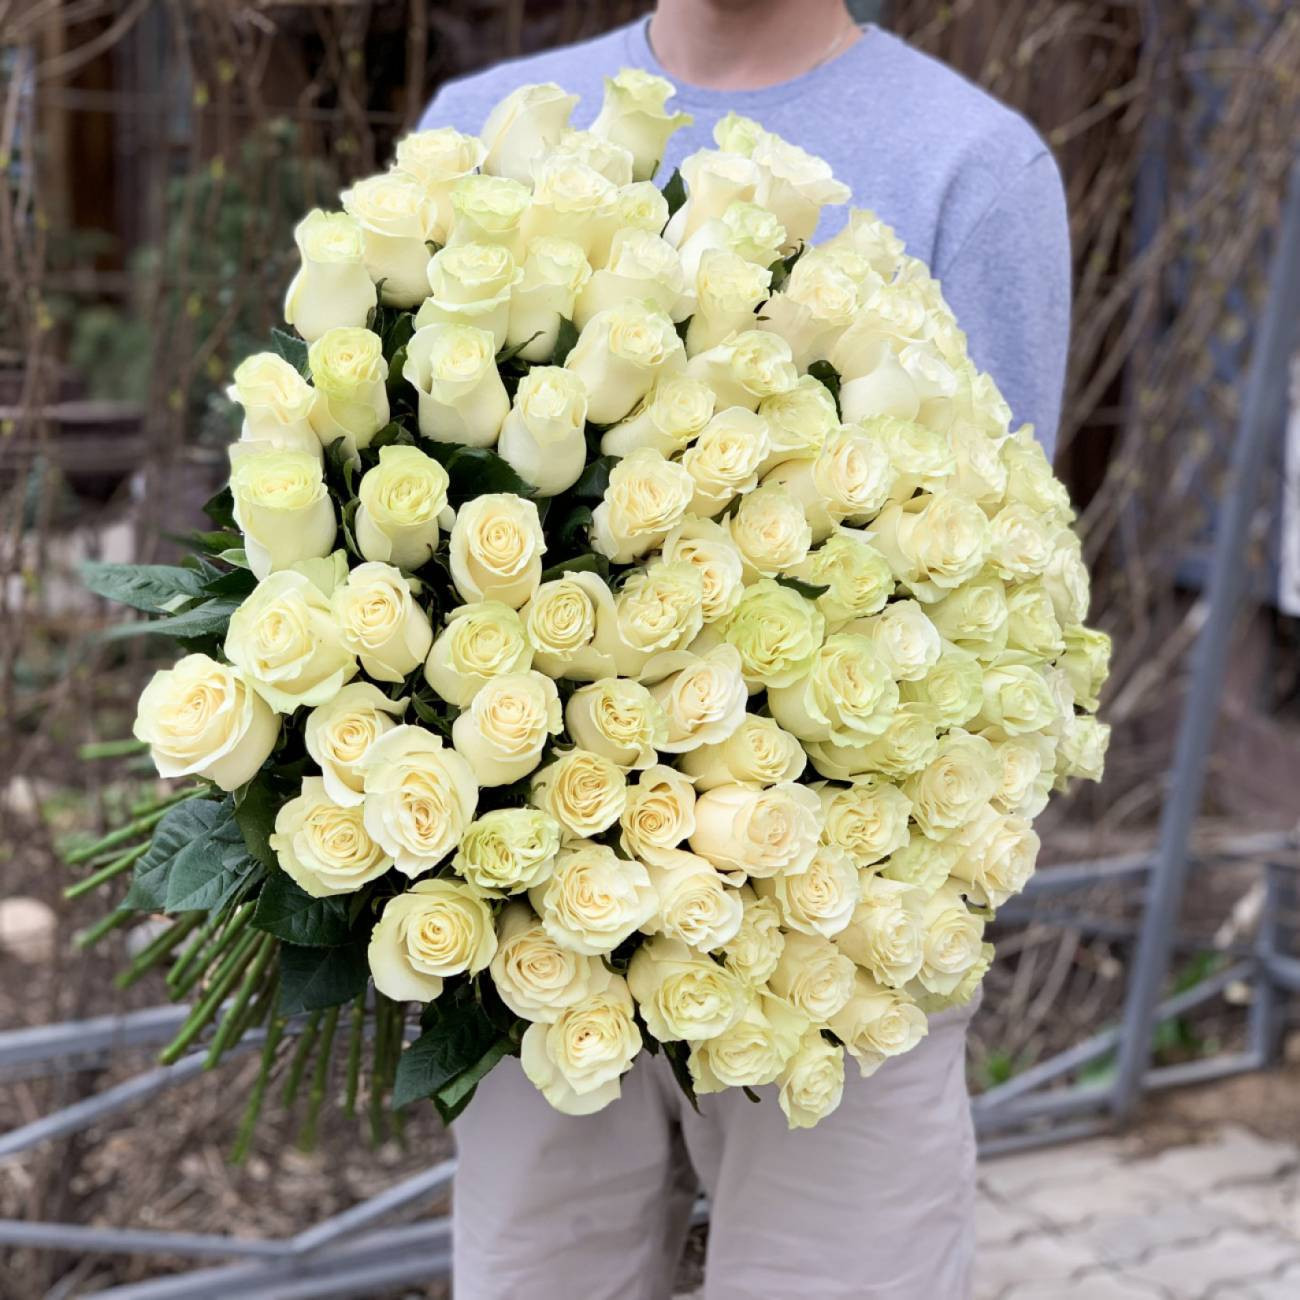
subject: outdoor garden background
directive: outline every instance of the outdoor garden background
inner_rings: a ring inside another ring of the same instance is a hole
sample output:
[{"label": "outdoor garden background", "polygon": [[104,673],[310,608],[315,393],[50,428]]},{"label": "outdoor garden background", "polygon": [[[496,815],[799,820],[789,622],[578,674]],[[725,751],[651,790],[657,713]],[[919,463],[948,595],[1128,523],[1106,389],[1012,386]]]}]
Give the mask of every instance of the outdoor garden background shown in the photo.
[{"label": "outdoor garden background", "polygon": [[[0,708],[0,1031],[160,1004],[160,983],[115,990],[112,975],[142,939],[126,926],[79,947],[120,886],[63,897],[79,877],[62,858],[155,789],[139,760],[85,760],[83,747],[128,736],[137,688],[164,646],[101,639],[111,613],[77,586],[79,561],[168,558],[221,481],[236,415],[221,391],[235,361],[266,339],[293,267],[293,221],[353,177],[378,169],[442,81],[499,59],[592,35],[647,11],[646,3],[557,0],[0,0]],[[1300,11],[1283,0],[957,0],[853,5],[953,65],[1026,114],[1053,147],[1068,185],[1075,261],[1074,338],[1057,464],[1077,503],[1095,580],[1095,621],[1115,637],[1115,665],[1102,714],[1115,728],[1105,783],[1054,805],[1042,822],[1045,865],[1145,852],[1156,838],[1193,644],[1206,619],[1206,561],[1270,276],[1287,174],[1300,132]],[[429,1108],[370,1144],[370,1123],[269,1109],[246,1164],[228,1165],[243,1091],[206,1075],[94,1128],[0,1166],[0,1217],[286,1235],[430,1164],[449,1148]],[[1246,598],[1223,691],[1193,704],[1219,717],[1195,839],[1202,848],[1295,826],[1300,800],[1300,427],[1292,415],[1293,458],[1278,420],[1239,580]],[[1118,1020],[1143,896],[1128,876],[1073,898],[1069,917],[1023,906],[998,928],[999,955],[972,1038],[971,1088],[981,1092]],[[1220,972],[1250,943],[1266,910],[1278,945],[1294,937],[1294,896],[1246,850],[1191,878],[1164,990],[1176,993]],[[0,1297],[71,1296],[159,1271],[167,1260],[0,1248]],[[1231,979],[1214,999],[1155,1025],[1154,1063],[1174,1066],[1234,1049],[1245,1036],[1252,987]],[[95,1092],[148,1062],[139,1052],[53,1077],[0,1078],[0,1132]],[[1218,1106],[1293,1139],[1300,1128],[1300,1086],[1292,1071],[1221,1083]],[[1207,1105],[1165,1093],[1143,1112],[1157,1126],[1204,1113]],[[1295,1030],[1284,1007],[1275,1028],[1282,1060]],[[1116,1067],[1112,1053],[1087,1064],[1098,1078]]]}]

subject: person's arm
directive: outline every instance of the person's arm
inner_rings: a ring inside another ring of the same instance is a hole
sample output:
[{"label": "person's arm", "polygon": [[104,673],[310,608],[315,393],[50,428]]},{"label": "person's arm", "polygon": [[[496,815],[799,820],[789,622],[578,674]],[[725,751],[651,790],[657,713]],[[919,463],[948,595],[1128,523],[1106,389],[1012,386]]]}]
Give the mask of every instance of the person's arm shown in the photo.
[{"label": "person's arm", "polygon": [[1054,159],[1045,150],[1015,174],[947,259],[935,268],[946,297],[968,339],[970,353],[976,365],[992,374],[1013,412],[1013,429],[1028,421],[1051,459],[1056,444],[1069,337],[1071,274],[1068,220],[1062,184]]}]

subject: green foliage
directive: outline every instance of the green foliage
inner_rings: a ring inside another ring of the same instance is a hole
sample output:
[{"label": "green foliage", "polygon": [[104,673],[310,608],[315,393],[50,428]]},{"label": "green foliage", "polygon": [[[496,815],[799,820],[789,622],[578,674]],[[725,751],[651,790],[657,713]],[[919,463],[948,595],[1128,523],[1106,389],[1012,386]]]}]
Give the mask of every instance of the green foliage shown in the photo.
[{"label": "green foliage", "polygon": [[809,365],[807,373],[822,383],[829,391],[835,403],[837,416],[842,415],[840,403],[841,376],[834,366],[827,360],[818,360]]},{"label": "green foliage", "polygon": [[686,203],[687,195],[686,185],[679,169],[675,169],[664,186],[662,191],[667,204],[670,218]]},{"label": "green foliage", "polygon": [[537,490],[520,477],[508,463],[494,451],[487,448],[466,446],[462,444],[437,442],[419,437],[417,443],[421,450],[442,464],[449,477],[448,500],[457,507],[478,496],[494,493],[510,493],[531,498]]},{"label": "green foliage", "polygon": [[180,598],[203,598],[205,591],[203,575],[194,569],[168,565],[121,564],[88,562],[81,566],[82,581],[88,589],[98,595],[144,612],[163,613]]},{"label": "green foliage", "polygon": [[830,589],[826,586],[813,584],[787,575],[779,575],[775,579],[779,584],[794,590],[807,599],[814,600]]},{"label": "green foliage", "polygon": [[306,948],[338,948],[350,942],[349,898],[345,896],[314,898],[303,890],[282,870],[276,869],[269,874],[260,891],[251,925],[286,943]]},{"label": "green foliage", "polygon": [[308,343],[295,334],[290,334],[278,328],[272,328],[271,333],[272,348],[275,353],[290,364],[305,378],[310,378],[309,355]]},{"label": "green foliage", "polygon": [[369,977],[365,939],[356,938],[343,945],[330,947],[311,947],[282,942],[280,953],[279,1013],[286,1016],[326,1009],[352,1000],[365,990]]}]

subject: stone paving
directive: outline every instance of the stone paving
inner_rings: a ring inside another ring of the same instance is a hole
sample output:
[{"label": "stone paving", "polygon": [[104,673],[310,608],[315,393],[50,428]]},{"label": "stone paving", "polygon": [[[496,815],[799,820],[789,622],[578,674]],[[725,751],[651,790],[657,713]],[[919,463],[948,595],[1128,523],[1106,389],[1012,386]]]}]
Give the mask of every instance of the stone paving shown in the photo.
[{"label": "stone paving", "polygon": [[977,1300],[1300,1300],[1300,1146],[1263,1139],[1239,1125],[1226,1125],[1204,1140],[1146,1155],[1136,1155],[1132,1139],[1101,1139],[982,1162],[979,1174]]}]

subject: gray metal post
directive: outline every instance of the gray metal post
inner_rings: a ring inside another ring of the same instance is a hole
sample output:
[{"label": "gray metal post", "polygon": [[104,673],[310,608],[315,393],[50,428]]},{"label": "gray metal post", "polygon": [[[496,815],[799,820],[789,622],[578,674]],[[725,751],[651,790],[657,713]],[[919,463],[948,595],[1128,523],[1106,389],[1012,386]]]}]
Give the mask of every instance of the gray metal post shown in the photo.
[{"label": "gray metal post", "polygon": [[1300,163],[1293,165],[1274,261],[1271,288],[1260,333],[1252,353],[1243,407],[1214,541],[1208,589],[1208,617],[1194,650],[1192,675],[1182,713],[1169,789],[1162,812],[1159,840],[1129,987],[1114,1097],[1114,1113],[1124,1119],[1134,1108],[1151,1053],[1151,1035],[1184,889],[1190,834],[1201,804],[1206,768],[1239,600],[1246,583],[1244,566],[1250,521],[1257,504],[1260,477],[1269,440],[1282,425],[1290,355],[1300,308]]}]

